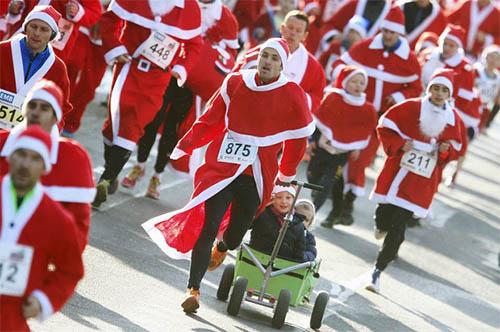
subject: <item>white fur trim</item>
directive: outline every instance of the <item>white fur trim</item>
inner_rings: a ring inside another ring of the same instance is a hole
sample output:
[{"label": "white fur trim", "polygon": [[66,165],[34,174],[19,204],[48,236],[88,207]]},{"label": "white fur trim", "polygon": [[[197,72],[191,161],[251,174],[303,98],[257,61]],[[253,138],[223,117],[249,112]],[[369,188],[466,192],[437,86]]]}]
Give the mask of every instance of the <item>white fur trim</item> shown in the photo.
[{"label": "white fur trim", "polygon": [[129,54],[127,49],[124,45],[120,45],[110,50],[104,54],[104,58],[107,64],[109,65],[113,65],[115,58],[121,55]]},{"label": "white fur trim", "polygon": [[41,306],[41,312],[37,318],[40,322],[43,321],[51,316],[54,312],[53,306],[52,306],[51,302],[47,296],[43,291],[37,289],[32,292],[31,295],[35,297],[39,302]]},{"label": "white fur trim", "polygon": [[53,17],[48,14],[44,12],[38,11],[41,9],[36,7],[41,7],[36,5],[33,9],[27,16],[23,23],[22,28],[24,32],[27,24],[31,21],[35,19],[37,19],[42,21],[48,24],[53,31],[57,33],[59,32],[58,24],[57,23],[53,18]]},{"label": "white fur trim", "polygon": [[405,35],[405,26],[401,24],[394,22],[386,20],[383,20],[380,26],[381,29],[384,28],[400,34],[401,35]]},{"label": "white fur trim", "polygon": [[295,196],[296,196],[296,191],[294,187],[293,186],[289,186],[275,185],[273,189],[272,194],[276,194],[282,192],[287,192],[292,195]]},{"label": "white fur trim", "polygon": [[46,90],[42,89],[39,89],[34,91],[32,90],[29,92],[25,100],[23,108],[25,108],[29,101],[34,100],[41,100],[46,102],[50,104],[54,111],[58,122],[62,121],[62,113],[61,106],[53,95]]},{"label": "white fur trim", "polygon": [[450,94],[450,98],[453,94],[453,86],[450,80],[443,76],[436,76],[428,83],[427,88],[427,93],[430,93],[430,87],[435,84],[440,84],[446,86],[449,90]]},{"label": "white fur trim", "polygon": [[44,190],[50,197],[52,199],[59,202],[87,203],[92,203],[95,197],[96,192],[95,188],[78,187],[56,186],[44,186]]},{"label": "white fur trim", "polygon": [[453,41],[454,42],[460,47],[458,48],[462,48],[464,47],[462,41],[457,37],[453,35],[448,32],[445,37],[444,39],[448,39]]},{"label": "white fur trim", "polygon": [[303,11],[304,13],[309,14],[309,13],[312,9],[319,8],[320,8],[319,4],[317,2],[313,1],[314,2],[310,2],[304,6]]},{"label": "white fur trim", "polygon": [[468,90],[461,88],[459,88],[457,96],[458,95],[460,97],[469,101],[472,101],[474,97],[474,95],[473,91]]},{"label": "white fur trim", "polygon": [[289,183],[290,182],[294,180],[296,175],[295,174],[290,176],[285,175],[279,171],[277,177],[280,181]]},{"label": "white fur trim", "polygon": [[[331,77],[332,81],[335,81],[338,75],[342,69],[346,67],[346,65],[344,64],[340,64],[338,65],[332,69],[331,73]],[[345,52],[344,54],[346,54]],[[328,68],[327,69],[328,71]]]},{"label": "white fur trim", "polygon": [[346,76],[342,82],[341,83],[343,88],[346,89],[347,82],[354,76],[358,74],[362,74],[362,75],[365,79],[365,89],[368,84],[368,76],[365,70],[361,67],[356,69]]},{"label": "white fur trim", "polygon": [[25,149],[33,151],[38,153],[42,158],[44,162],[45,166],[45,174],[49,173],[52,165],[50,159],[50,154],[49,150],[45,144],[41,141],[35,138],[28,136],[22,136],[17,139],[14,143],[12,147],[11,154],[13,154],[16,150],[21,149]]},{"label": "white fur trim", "polygon": [[124,84],[129,72],[130,68],[130,63],[125,63],[122,67],[112,88],[109,100],[109,106],[112,125],[113,140],[112,144],[116,144],[115,140],[118,136],[118,134],[120,123],[120,103],[122,91]]},{"label": "white fur trim", "polygon": [[286,67],[288,59],[288,55],[285,49],[277,40],[273,39],[269,39],[263,43],[260,48],[259,53],[259,57],[265,48],[271,48],[277,51],[280,57],[283,69],[283,71]]},{"label": "white fur trim", "polygon": [[489,2],[491,3],[479,11],[479,7],[478,6],[477,1],[471,1],[470,10],[470,14],[469,30],[467,36],[466,43],[466,47],[468,51],[472,50],[477,32],[479,27],[482,23],[489,15],[495,8],[493,1]]},{"label": "white fur trim", "polygon": [[298,84],[301,83],[307,70],[309,59],[309,54],[307,50],[302,43],[301,43],[297,49],[289,56],[285,68],[284,66],[283,72],[288,79]]},{"label": "white fur trim", "polygon": [[395,101],[397,103],[395,104],[400,103],[406,99],[406,98],[403,93],[399,92],[395,92],[391,94],[391,95]]},{"label": "white fur trim", "polygon": [[185,67],[181,65],[177,64],[172,68],[172,71],[177,73],[181,76],[180,77],[177,81],[178,86],[181,87],[183,86],[187,79],[187,73]]},{"label": "white fur trim", "polygon": [[238,49],[240,46],[238,40],[239,39],[223,39],[222,42],[227,46],[230,48],[234,49]]},{"label": "white fur trim", "polygon": [[[411,51],[408,41],[404,38],[403,37],[399,37],[400,45],[393,53],[397,55],[401,58],[405,60],[409,58]],[[382,34],[378,33],[373,39],[369,46],[369,49],[373,49],[382,50],[384,49]]]},{"label": "white fur trim", "polygon": [[370,139],[369,135],[367,139],[358,141],[354,141],[346,143],[344,142],[340,142],[334,139],[332,130],[325,124],[320,121],[317,117],[313,115],[315,119],[318,130],[329,140],[333,147],[345,151],[357,150],[361,150],[367,147]]},{"label": "white fur trim", "polygon": [[455,107],[455,109],[458,113],[463,121],[466,127],[471,127],[475,129],[478,128],[480,122],[480,118],[475,118],[467,114],[459,109]]},{"label": "white fur trim", "polygon": [[170,155],[170,159],[173,160],[177,160],[184,156],[188,155],[187,153],[180,149],[176,147],[175,147],[171,154]]},{"label": "white fur trim", "polygon": [[285,85],[290,82],[286,77],[283,72],[281,72],[279,78],[275,81],[269,84],[262,85],[258,86],[255,80],[257,73],[257,69],[249,69],[247,70],[240,70],[241,75],[245,84],[250,90],[257,91],[268,91],[276,89]]}]

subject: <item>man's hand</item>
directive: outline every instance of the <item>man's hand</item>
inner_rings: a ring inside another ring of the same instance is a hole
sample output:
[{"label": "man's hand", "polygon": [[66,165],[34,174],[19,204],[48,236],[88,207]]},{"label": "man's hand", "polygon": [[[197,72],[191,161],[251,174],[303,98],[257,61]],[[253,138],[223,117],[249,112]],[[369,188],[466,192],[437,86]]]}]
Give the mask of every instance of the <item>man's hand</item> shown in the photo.
[{"label": "man's hand", "polygon": [[115,63],[123,64],[131,62],[131,58],[130,55],[126,54],[123,54],[116,57],[115,58]]},{"label": "man's hand", "polygon": [[403,146],[402,149],[405,153],[406,152],[410,151],[413,147],[413,142],[409,140],[407,140]]},{"label": "man's hand", "polygon": [[181,77],[179,73],[175,71],[172,70],[171,74],[175,79],[179,80]]},{"label": "man's hand", "polygon": [[394,97],[390,95],[386,97],[384,101],[386,105],[391,106],[395,104],[396,104],[396,102],[394,98],[392,98]]},{"label": "man's hand", "polygon": [[15,16],[19,15],[22,10],[23,9],[25,4],[23,0],[12,0],[9,4],[8,9],[8,13],[13,16]]},{"label": "man's hand", "polygon": [[354,150],[350,152],[349,159],[353,161],[355,161],[359,158],[360,154],[360,150]]},{"label": "man's hand", "polygon": [[37,317],[41,312],[41,305],[37,298],[33,296],[29,296],[24,302],[22,305],[22,310],[24,318],[27,320],[27,319]]},{"label": "man's hand", "polygon": [[444,142],[439,145],[439,152],[445,152],[449,150],[451,145],[447,142]]},{"label": "man's hand", "polygon": [[477,41],[482,44],[483,43],[485,42],[486,36],[487,34],[485,32],[481,31],[477,31],[476,38]]}]

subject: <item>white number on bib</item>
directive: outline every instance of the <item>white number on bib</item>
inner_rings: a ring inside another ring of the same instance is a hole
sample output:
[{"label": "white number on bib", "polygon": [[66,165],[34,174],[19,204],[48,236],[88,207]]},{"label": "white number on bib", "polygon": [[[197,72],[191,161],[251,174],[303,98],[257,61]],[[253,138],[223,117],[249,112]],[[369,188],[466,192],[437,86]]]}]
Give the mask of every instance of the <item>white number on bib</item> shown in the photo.
[{"label": "white number on bib", "polygon": [[59,34],[58,38],[52,41],[52,46],[57,49],[59,50],[63,50],[68,42],[71,36],[72,32],[74,28],[74,24],[71,22],[63,18],[60,18],[58,22]]},{"label": "white number on bib", "polygon": [[172,61],[179,47],[179,42],[167,35],[162,33],[157,32],[153,32],[147,40],[144,48],[142,52],[143,56],[161,68],[166,69]]},{"label": "white number on bib", "polygon": [[24,120],[21,109],[22,98],[11,92],[1,89],[0,90],[0,128],[9,130],[19,123]]},{"label": "white number on bib", "polygon": [[431,177],[437,162],[437,158],[436,153],[429,153],[421,151],[414,149],[412,149],[404,154],[401,160],[400,166],[408,170],[413,173],[427,178]]},{"label": "white number on bib", "polygon": [[23,295],[26,288],[30,272],[33,254],[33,248],[29,246],[14,244],[8,244],[0,243],[0,295],[20,296]]},{"label": "white number on bib", "polygon": [[252,164],[255,160],[257,155],[258,147],[253,145],[245,144],[239,142],[230,137],[227,133],[223,141],[219,151],[218,157],[218,161],[222,162],[238,164]]}]

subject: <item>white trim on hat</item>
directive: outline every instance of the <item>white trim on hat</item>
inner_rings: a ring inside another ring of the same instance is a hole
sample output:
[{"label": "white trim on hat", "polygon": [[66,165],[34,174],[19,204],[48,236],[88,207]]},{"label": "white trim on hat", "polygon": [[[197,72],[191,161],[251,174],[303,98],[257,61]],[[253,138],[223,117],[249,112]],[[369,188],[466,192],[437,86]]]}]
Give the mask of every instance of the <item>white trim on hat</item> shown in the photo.
[{"label": "white trim on hat", "polygon": [[45,165],[45,174],[49,173],[51,169],[50,154],[48,149],[46,145],[40,140],[30,136],[22,136],[17,139],[12,147],[11,152],[9,156],[19,149],[27,149],[39,153],[43,160]]},{"label": "white trim on hat", "polygon": [[347,82],[354,76],[358,74],[362,74],[363,75],[365,79],[365,83],[364,87],[366,88],[368,84],[368,76],[366,72],[363,68],[358,68],[354,70],[345,77],[341,83],[342,86],[345,90],[346,88]]},{"label": "white trim on hat", "polygon": [[441,84],[445,86],[449,89],[450,94],[450,98],[453,94],[453,86],[451,81],[445,77],[443,76],[437,76],[433,78],[432,78],[427,87],[427,93],[431,92],[430,91],[430,87],[435,84]]},{"label": "white trim on hat", "polygon": [[296,195],[296,191],[294,187],[292,186],[287,186],[275,185],[272,192],[273,195],[282,192],[287,192],[294,196]]},{"label": "white trim on hat", "polygon": [[402,35],[405,35],[405,29],[404,25],[394,22],[386,20],[382,21],[380,28],[385,28],[392,31],[396,32]]},{"label": "white trim on hat", "polygon": [[29,13],[23,23],[23,30],[25,30],[25,27],[27,23],[35,19],[38,19],[43,21],[49,25],[54,32],[59,33],[58,25],[54,18],[48,14],[42,11],[38,11],[37,8],[39,6],[35,6],[32,12]]},{"label": "white trim on hat", "polygon": [[282,64],[283,69],[284,69],[286,65],[288,60],[288,56],[286,51],[285,49],[277,39],[269,39],[262,44],[260,48],[259,55],[259,57],[265,48],[270,48],[275,49],[278,53],[280,57]]},{"label": "white trim on hat", "polygon": [[23,113],[26,113],[26,105],[27,105],[29,101],[36,99],[42,100],[50,104],[52,107],[56,116],[58,122],[62,121],[62,110],[60,105],[56,98],[49,92],[46,90],[42,88],[35,90],[31,90],[28,94],[25,100],[23,107]]},{"label": "white trim on hat", "polygon": [[459,38],[452,34],[448,31],[448,33],[444,36],[443,40],[444,42],[444,39],[449,39],[453,41],[458,44],[460,48],[463,48],[462,40],[461,42],[460,38]]}]

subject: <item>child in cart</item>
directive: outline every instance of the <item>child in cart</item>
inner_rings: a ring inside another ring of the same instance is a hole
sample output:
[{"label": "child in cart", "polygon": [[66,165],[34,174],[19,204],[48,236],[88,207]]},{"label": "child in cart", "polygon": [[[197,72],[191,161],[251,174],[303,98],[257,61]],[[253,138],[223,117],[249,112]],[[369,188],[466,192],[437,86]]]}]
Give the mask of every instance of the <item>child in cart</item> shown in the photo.
[{"label": "child in cart", "polygon": [[314,222],[315,218],[315,209],[314,205],[310,200],[306,199],[298,199],[295,205],[295,214],[303,217],[303,221],[305,229],[305,240],[304,261],[314,261],[317,255],[316,242],[314,235],[310,231],[311,227]]}]

